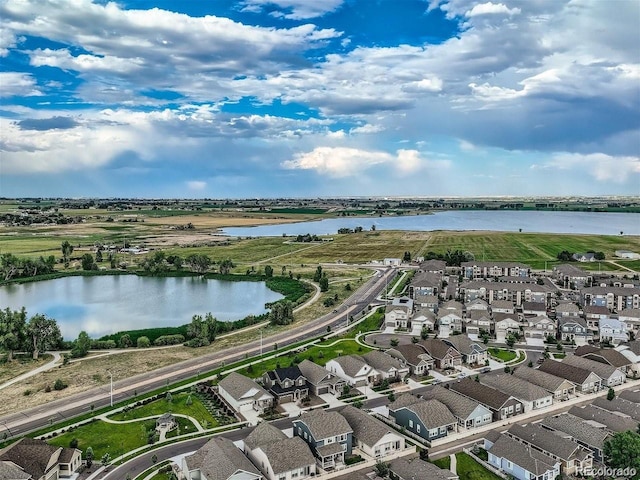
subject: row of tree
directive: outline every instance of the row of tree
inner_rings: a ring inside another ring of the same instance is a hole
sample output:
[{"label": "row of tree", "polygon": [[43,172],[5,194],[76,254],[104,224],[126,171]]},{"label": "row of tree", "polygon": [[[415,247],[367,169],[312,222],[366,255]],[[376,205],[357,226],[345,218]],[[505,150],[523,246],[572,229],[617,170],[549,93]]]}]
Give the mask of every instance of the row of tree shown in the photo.
[{"label": "row of tree", "polygon": [[8,308],[0,311],[0,348],[7,352],[7,360],[12,361],[15,352],[24,351],[32,353],[33,359],[38,359],[39,354],[53,348],[59,348],[62,344],[62,336],[56,320],[41,314],[36,314],[28,319],[25,307],[15,311]]},{"label": "row of tree", "polygon": [[20,258],[10,253],[0,255],[0,273],[4,281],[7,281],[16,278],[23,278],[46,274],[53,273],[56,261],[53,255],[46,257],[41,256],[37,259],[24,258]]},{"label": "row of tree", "polygon": [[447,250],[446,254],[442,254],[431,251],[429,251],[425,257],[426,260],[444,260],[448,266],[460,266],[463,262],[475,260],[473,256],[470,252],[464,252],[460,250]]}]

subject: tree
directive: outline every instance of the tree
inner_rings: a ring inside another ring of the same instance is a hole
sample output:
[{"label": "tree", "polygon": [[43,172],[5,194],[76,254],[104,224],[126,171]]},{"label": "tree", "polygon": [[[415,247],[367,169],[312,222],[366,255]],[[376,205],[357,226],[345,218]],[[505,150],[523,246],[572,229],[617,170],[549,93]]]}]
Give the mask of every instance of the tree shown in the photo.
[{"label": "tree", "polygon": [[287,325],[293,322],[293,306],[292,302],[288,300],[279,301],[271,305],[271,310],[269,314],[269,318],[272,325]]},{"label": "tree", "polygon": [[165,396],[165,399],[167,403],[172,403],[173,400],[172,395],[170,392],[167,392]]},{"label": "tree", "polygon": [[409,251],[405,251],[403,257],[403,262],[410,262],[411,260],[411,252]]},{"label": "tree", "polygon": [[221,274],[225,274],[225,275],[230,273],[231,269],[235,267],[235,265],[232,261],[231,259],[224,259],[226,260],[222,260],[219,264],[219,270]]},{"label": "tree", "polygon": [[100,247],[96,252],[95,260],[99,263],[103,262],[103,257],[102,250]]},{"label": "tree", "polygon": [[387,477],[389,475],[390,469],[390,465],[387,463],[380,460],[379,459],[376,463],[375,467],[375,471],[377,475],[383,478]]},{"label": "tree", "polygon": [[506,343],[507,345],[510,349],[513,348],[514,345],[516,340],[514,335],[513,334],[509,334],[506,339]]},{"label": "tree", "polygon": [[48,318],[47,316],[41,314],[37,314],[30,318],[27,327],[27,333],[30,341],[27,347],[33,354],[33,359],[38,359],[39,354],[53,347],[59,346],[62,341],[62,338],[60,330],[55,319]]},{"label": "tree", "polygon": [[605,441],[603,451],[606,465],[612,468],[626,468],[635,469],[640,472],[640,435],[631,431],[617,433]]},{"label": "tree", "polygon": [[428,339],[429,333],[428,328],[427,330],[426,326],[423,326],[420,333],[421,339],[425,340]]},{"label": "tree", "polygon": [[212,265],[212,261],[207,255],[201,254],[192,254],[186,257],[185,262],[191,269],[197,273],[203,274],[207,272]]},{"label": "tree", "polygon": [[26,310],[24,307],[20,310],[13,311],[7,307],[5,310],[0,310],[0,349],[7,351],[7,361],[13,361],[13,352],[22,348],[27,338],[26,319]]},{"label": "tree", "polygon": [[97,266],[92,255],[89,253],[85,253],[81,258],[82,269],[86,271],[93,270],[97,270]]},{"label": "tree", "polygon": [[91,347],[91,339],[85,331],[81,331],[78,336],[74,343],[73,347],[71,351],[71,356],[74,358],[78,358],[86,356],[89,351]]},{"label": "tree", "polygon": [[325,276],[324,276],[320,279],[319,284],[321,292],[325,292],[328,291],[329,287],[329,281],[327,277]]},{"label": "tree", "polygon": [[318,282],[320,282],[321,278],[323,277],[322,266],[319,265],[316,270],[314,274],[313,281]]},{"label": "tree", "polygon": [[158,460],[158,458],[156,454],[154,454],[153,456],[152,454],[151,460],[152,464],[156,464]]},{"label": "tree", "polygon": [[605,255],[603,252],[599,251],[597,252],[595,252],[594,256],[595,260],[605,260]]},{"label": "tree", "polygon": [[607,400],[611,401],[614,400],[615,396],[616,396],[615,392],[613,388],[609,388],[608,391],[607,396]]},{"label": "tree", "polygon": [[86,463],[88,468],[90,468],[93,462],[94,457],[94,453],[92,447],[87,447],[87,448],[85,452],[85,457]]},{"label": "tree", "polygon": [[399,345],[399,343],[398,339],[394,338],[393,337],[390,341],[390,345],[393,347],[395,347]]},{"label": "tree", "polygon": [[65,266],[66,267],[68,267],[69,263],[69,259],[71,254],[73,251],[73,247],[69,242],[65,240],[61,245],[61,249]]},{"label": "tree", "polygon": [[150,347],[151,343],[148,337],[146,336],[142,336],[137,339],[137,348],[146,348]]},{"label": "tree", "polygon": [[268,266],[265,266],[265,270],[264,270],[266,278],[267,277],[272,277],[273,275],[273,269],[270,265],[266,265]]},{"label": "tree", "polygon": [[106,468],[104,469],[108,468],[109,465],[111,461],[111,457],[109,453],[106,453],[102,456],[101,460],[101,464]]},{"label": "tree", "polygon": [[349,284],[351,283],[347,283],[344,288],[346,292],[347,291],[351,291],[352,289],[351,285]]},{"label": "tree", "polygon": [[120,337],[119,342],[120,349],[121,348],[128,348],[132,346],[132,342],[131,338],[129,334],[124,334]]},{"label": "tree", "polygon": [[416,337],[414,335],[411,339],[411,341],[413,344],[417,344],[419,341],[420,340]]}]

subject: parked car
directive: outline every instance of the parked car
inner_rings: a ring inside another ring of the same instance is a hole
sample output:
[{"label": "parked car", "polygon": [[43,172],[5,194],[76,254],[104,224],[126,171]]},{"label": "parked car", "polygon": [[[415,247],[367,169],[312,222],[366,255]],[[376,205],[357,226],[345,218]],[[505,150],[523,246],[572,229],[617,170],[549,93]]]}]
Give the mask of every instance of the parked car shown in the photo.
[{"label": "parked car", "polygon": [[488,367],[483,367],[480,371],[480,373],[487,373],[491,371],[491,368],[487,366]]}]

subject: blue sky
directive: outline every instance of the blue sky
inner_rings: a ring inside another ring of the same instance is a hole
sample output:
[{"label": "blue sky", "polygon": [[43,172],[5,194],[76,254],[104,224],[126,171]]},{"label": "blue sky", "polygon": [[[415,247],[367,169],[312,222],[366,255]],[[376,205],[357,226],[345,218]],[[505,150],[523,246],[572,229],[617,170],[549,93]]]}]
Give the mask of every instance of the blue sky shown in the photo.
[{"label": "blue sky", "polygon": [[523,0],[203,0],[177,1],[0,0],[0,196],[282,197],[373,195],[440,196],[528,195],[640,195],[640,1]]}]

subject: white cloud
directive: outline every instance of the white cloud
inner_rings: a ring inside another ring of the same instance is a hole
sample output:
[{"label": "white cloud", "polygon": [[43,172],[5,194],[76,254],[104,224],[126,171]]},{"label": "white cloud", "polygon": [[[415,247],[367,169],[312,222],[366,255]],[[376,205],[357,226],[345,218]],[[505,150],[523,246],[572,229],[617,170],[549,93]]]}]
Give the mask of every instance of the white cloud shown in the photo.
[{"label": "white cloud", "polygon": [[25,96],[43,96],[42,92],[38,89],[36,81],[30,73],[12,72],[0,72],[0,97]]},{"label": "white cloud", "polygon": [[516,7],[510,9],[505,5],[501,3],[495,4],[491,2],[475,5],[469,10],[465,14],[466,17],[474,17],[484,15],[493,15],[497,14],[516,15],[521,13],[521,9]]},{"label": "white cloud", "polygon": [[369,134],[378,133],[384,131],[385,129],[384,127],[378,124],[372,124],[368,123],[361,126],[355,127],[350,130],[350,134]]},{"label": "white cloud", "polygon": [[186,184],[188,189],[194,191],[200,191],[204,190],[207,186],[207,182],[203,181],[194,180],[190,181],[187,181]]},{"label": "white cloud", "polygon": [[601,153],[586,154],[570,153],[562,153],[555,155],[545,166],[551,168],[555,168],[561,170],[575,170],[584,172],[593,177],[598,181],[620,183],[635,182],[637,186],[640,179],[640,157],[626,156],[613,156]]},{"label": "white cloud", "polygon": [[319,1],[311,0],[244,0],[242,11],[259,13],[267,7],[274,6],[281,10],[275,10],[270,12],[271,16],[281,17],[294,20],[300,20],[320,17],[336,10],[341,6],[344,0],[323,0]]}]

